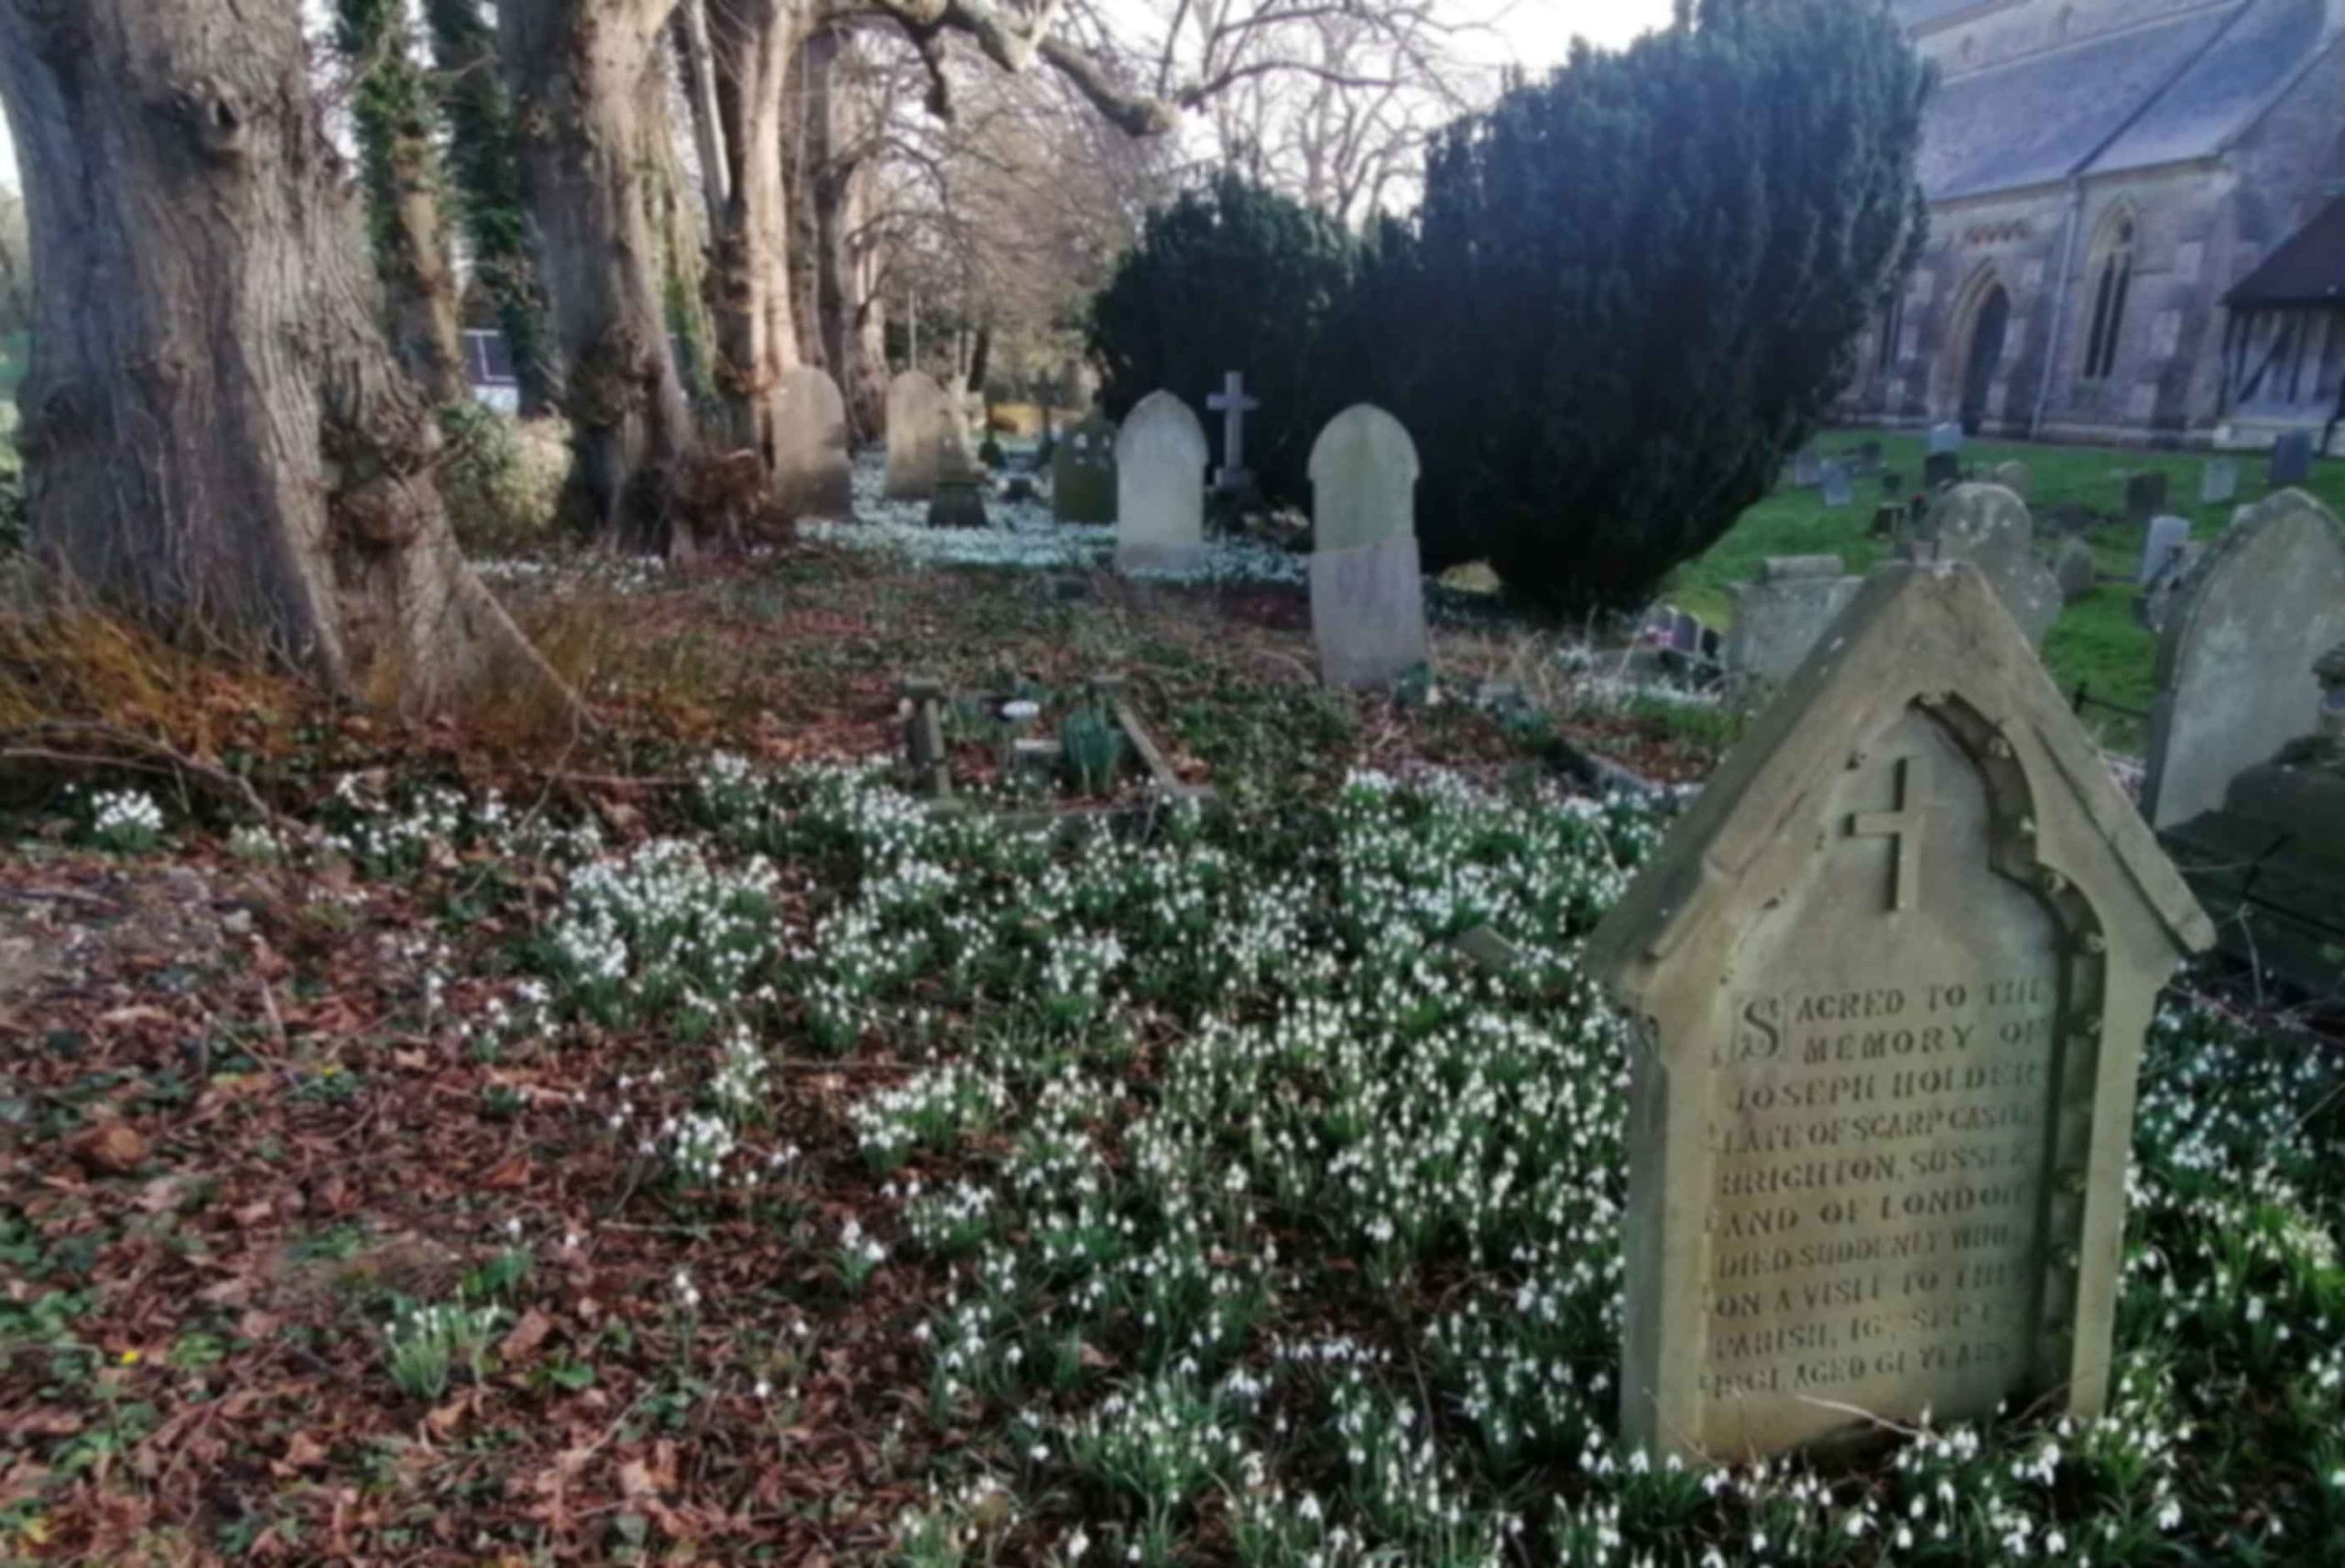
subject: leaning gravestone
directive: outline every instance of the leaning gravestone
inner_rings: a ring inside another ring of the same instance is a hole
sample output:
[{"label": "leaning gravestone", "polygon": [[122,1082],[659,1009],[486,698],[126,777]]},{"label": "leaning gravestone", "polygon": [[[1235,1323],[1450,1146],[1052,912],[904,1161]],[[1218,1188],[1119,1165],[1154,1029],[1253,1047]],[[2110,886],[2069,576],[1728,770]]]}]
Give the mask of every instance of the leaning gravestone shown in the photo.
[{"label": "leaning gravestone", "polygon": [[2150,518],[2135,581],[2138,586],[2148,585],[2166,570],[2174,555],[2189,540],[2190,524],[2187,518],[2168,514]]},{"label": "leaning gravestone", "polygon": [[2032,520],[2023,503],[2009,490],[1994,485],[1967,484],[1954,486],[1939,496],[1923,523],[1923,535],[1934,542],[1938,559],[1966,561],[1981,570],[2032,644],[2040,645],[2063,605],[2057,579],[2034,552]]},{"label": "leaning gravestone", "polygon": [[1853,496],[1851,478],[1849,465],[1845,460],[1833,460],[1823,463],[1819,483],[1822,504],[1828,508],[1838,508],[1849,505]]},{"label": "leaning gravestone", "polygon": [[2228,458],[2215,458],[2208,461],[2201,470],[2200,500],[2202,504],[2215,505],[2231,501],[2236,495],[2239,478],[2239,465],[2235,460]]},{"label": "leaning gravestone", "polygon": [[1844,573],[1840,556],[1826,555],[1766,558],[1755,580],[1729,585],[1735,614],[1724,644],[1723,662],[1729,671],[1773,686],[1788,680],[1855,594],[1862,580]]},{"label": "leaning gravestone", "polygon": [[790,517],[846,520],[853,517],[852,474],[843,397],[834,381],[820,367],[802,365],[784,372],[777,386],[775,426],[777,497]]},{"label": "leaning gravestone", "polygon": [[2313,447],[2310,433],[2299,430],[2282,433],[2274,442],[2267,473],[2267,486],[2271,488],[2303,484],[2310,477]]},{"label": "leaning gravestone", "polygon": [[2345,529],[2323,506],[2301,491],[2285,490],[2246,508],[2186,579],[2160,632],[2143,797],[2144,815],[2161,831],[2219,806],[2233,777],[2317,726],[2320,693],[2311,670],[2317,659],[2345,637]]},{"label": "leaning gravestone", "polygon": [[2162,472],[2148,472],[2131,474],[2126,481],[2124,495],[2124,514],[2127,521],[2144,522],[2165,511],[2169,488],[2167,475]]},{"label": "leaning gravestone", "polygon": [[1925,455],[1923,472],[1924,485],[1927,489],[1934,490],[1960,482],[1961,469],[1958,456],[1953,452],[1934,451]]},{"label": "leaning gravestone", "polygon": [[1053,496],[1055,517],[1062,523],[1103,524],[1116,521],[1117,475],[1115,458],[1116,429],[1103,415],[1096,410],[1081,423],[1065,431],[1052,454]]},{"label": "leaning gravestone", "polygon": [[2209,943],[2211,929],[1982,575],[1961,564],[1907,563],[1876,572],[1815,656],[1724,763],[1587,945],[1587,961],[1631,1020],[1621,1434],[1629,1447],[1728,1463],[1925,1420],[1935,1425],[1984,1417],[2006,1400],[2089,1418],[2108,1401],[2138,1058],[2160,987],[2181,957]]},{"label": "leaning gravestone", "polygon": [[1311,452],[1308,470],[1314,492],[1314,550],[1309,565],[1313,631],[1323,681],[1336,687],[1383,687],[1429,658],[1419,548],[1414,530],[1413,495],[1420,465],[1412,441],[1398,420],[1380,408],[1361,403],[1340,413],[1322,430]]},{"label": "leaning gravestone", "polygon": [[1964,440],[1962,429],[1958,422],[1951,422],[1934,426],[1928,430],[1927,452],[1932,454],[1960,452]]},{"label": "leaning gravestone", "polygon": [[941,453],[956,439],[945,395],[934,380],[919,371],[906,370],[889,383],[887,398],[887,454],[885,495],[889,499],[927,500],[934,494]]},{"label": "leaning gravestone", "polygon": [[1194,413],[1173,393],[1159,390],[1140,400],[1118,433],[1115,450],[1118,492],[1118,569],[1124,572],[1152,569],[1192,571],[1203,565],[1204,474],[1209,456],[1205,434]]}]

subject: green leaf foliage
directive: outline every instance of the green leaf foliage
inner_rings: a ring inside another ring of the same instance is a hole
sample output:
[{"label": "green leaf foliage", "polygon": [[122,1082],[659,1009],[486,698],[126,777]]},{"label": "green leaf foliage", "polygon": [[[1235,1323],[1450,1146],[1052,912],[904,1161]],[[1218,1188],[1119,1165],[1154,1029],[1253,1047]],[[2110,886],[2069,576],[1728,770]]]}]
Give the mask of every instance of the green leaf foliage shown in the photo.
[{"label": "green leaf foliage", "polygon": [[1148,215],[1142,236],[1093,301],[1088,346],[1103,371],[1103,400],[1111,418],[1120,420],[1141,397],[1157,389],[1172,390],[1205,419],[1219,462],[1220,420],[1209,415],[1205,400],[1232,370],[1244,372],[1248,390],[1262,406],[1247,418],[1245,457],[1266,495],[1307,506],[1307,453],[1320,424],[1357,395],[1357,383],[1328,353],[1359,262],[1359,245],[1338,223],[1295,201],[1226,173]]},{"label": "green leaf foliage", "polygon": [[1854,342],[1917,252],[1924,215],[1913,169],[1929,72],[1881,7],[1854,0],[1701,0],[1672,27],[1615,53],[1577,48],[1568,64],[1446,129],[1429,156],[1424,201],[1413,231],[1389,224],[1354,302],[1358,343],[1379,395],[1416,436],[1423,464],[1418,514],[1431,564],[1488,557],[1515,597],[1553,614],[1638,604],[1766,492],[1784,457],[1813,433],[1849,370]]}]

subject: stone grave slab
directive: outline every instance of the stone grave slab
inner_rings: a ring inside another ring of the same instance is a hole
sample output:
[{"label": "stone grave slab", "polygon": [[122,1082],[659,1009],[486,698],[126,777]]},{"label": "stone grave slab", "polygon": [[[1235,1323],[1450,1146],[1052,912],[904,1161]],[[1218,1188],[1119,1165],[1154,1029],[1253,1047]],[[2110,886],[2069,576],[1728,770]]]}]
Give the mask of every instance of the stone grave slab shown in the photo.
[{"label": "stone grave slab", "polygon": [[2240,474],[2238,462],[2230,458],[2214,458],[2209,460],[2201,469],[2199,498],[2202,504],[2213,505],[2230,502],[2236,496]]},{"label": "stone grave slab", "polygon": [[1194,412],[1174,394],[1161,390],[1146,396],[1133,408],[1118,433],[1115,450],[1118,494],[1118,570],[1128,572],[1147,569],[1194,570],[1204,564],[1204,476],[1209,455],[1205,431]]},{"label": "stone grave slab", "polygon": [[1116,427],[1096,409],[1087,419],[1062,434],[1051,455],[1054,515],[1061,523],[1095,524],[1113,523],[1117,517]]},{"label": "stone grave slab", "polygon": [[2057,579],[2034,552],[2032,520],[2025,506],[2014,494],[1999,485],[1965,483],[1944,492],[1932,506],[1922,528],[1940,559],[1968,561],[1984,573],[2032,644],[2039,645],[2061,610],[2063,601]]},{"label": "stone grave slab", "polygon": [[2168,568],[2174,556],[2190,539],[2190,525],[2187,518],[2167,514],[2150,517],[2135,580],[2137,586],[2148,585]]},{"label": "stone grave slab", "polygon": [[1930,427],[1927,439],[1927,452],[1934,454],[1960,452],[1964,442],[1963,430],[1958,422],[1947,422]]},{"label": "stone grave slab", "polygon": [[790,517],[849,521],[853,516],[852,480],[847,426],[843,397],[834,381],[820,367],[802,365],[786,371],[777,383],[775,421],[777,498]]},{"label": "stone grave slab", "polygon": [[1828,508],[1843,507],[1850,504],[1853,498],[1852,481],[1849,464],[1843,460],[1832,460],[1823,464],[1819,485],[1821,503]]},{"label": "stone grave slab", "polygon": [[1314,550],[1310,564],[1312,621],[1322,680],[1332,685],[1366,688],[1382,687],[1429,658],[1420,555],[1414,531],[1413,495],[1420,470],[1417,452],[1406,430],[1389,412],[1364,403],[1342,411],[1325,426],[1314,442],[1307,465],[1314,494]]},{"label": "stone grave slab", "polygon": [[2053,567],[2065,603],[2073,604],[2092,593],[2097,583],[2098,573],[2096,559],[2089,544],[2079,538],[2070,537],[2062,542],[2054,559]]},{"label": "stone grave slab", "polygon": [[1728,670],[1773,686],[1789,680],[1855,594],[1862,580],[1844,573],[1841,558],[1835,555],[1766,558],[1753,581],[1729,585],[1735,613],[1725,639],[1722,660]]},{"label": "stone grave slab", "polygon": [[1811,487],[1821,482],[1823,461],[1820,454],[1813,448],[1803,448],[1794,453],[1792,462],[1792,484],[1803,487]]},{"label": "stone grave slab", "polygon": [[2246,508],[2184,580],[2160,630],[2143,792],[2143,812],[2162,830],[2220,806],[2233,778],[2317,727],[2320,695],[2311,667],[2325,651],[2345,638],[2345,528],[2321,504],[2302,491],[2285,490]]},{"label": "stone grave slab", "polygon": [[2139,1051],[2161,987],[2181,956],[2209,945],[2212,929],[1980,572],[1963,563],[1892,563],[1871,576],[1829,637],[1734,750],[1587,943],[1586,961],[1625,1012],[1631,1038],[1620,1435],[1631,1447],[1725,1462],[1863,1437],[1890,1423],[1980,1418],[2009,1399],[2085,1418],[2108,1401]]},{"label": "stone grave slab", "polygon": [[1958,456],[1955,452],[1934,451],[1925,455],[1923,473],[1925,489],[1934,490],[1960,482],[1961,467]]},{"label": "stone grave slab", "polygon": [[2272,488],[2303,484],[2310,477],[2314,442],[2309,432],[2299,430],[2283,432],[2274,442],[2267,471],[2267,486]]},{"label": "stone grave slab", "polygon": [[2143,522],[2165,511],[2169,486],[2166,474],[2162,472],[2132,474],[2126,481],[2124,495],[2124,516],[2128,521]]},{"label": "stone grave slab", "polygon": [[889,499],[926,500],[933,495],[938,475],[941,453],[954,438],[953,419],[944,392],[933,379],[918,371],[907,370],[889,382],[887,398],[887,458],[884,493]]}]

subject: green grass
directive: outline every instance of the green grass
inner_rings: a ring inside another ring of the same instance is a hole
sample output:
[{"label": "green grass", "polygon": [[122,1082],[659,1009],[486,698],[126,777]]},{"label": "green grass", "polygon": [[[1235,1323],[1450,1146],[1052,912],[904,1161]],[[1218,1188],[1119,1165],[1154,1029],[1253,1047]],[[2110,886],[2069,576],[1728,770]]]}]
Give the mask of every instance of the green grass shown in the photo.
[{"label": "green grass", "polygon": [[[2135,619],[2132,585],[2146,530],[2122,520],[2124,485],[2131,474],[2156,470],[2167,474],[2169,510],[2190,519],[2194,539],[2209,539],[2220,533],[2235,506],[2263,495],[2264,454],[2236,453],[2241,478],[2234,503],[2199,504],[2200,473],[2210,454],[1970,441],[1962,451],[1966,466],[1981,471],[2009,458],[2026,463],[2032,476],[2031,509],[2040,519],[2060,504],[2082,505],[2113,520],[2088,534],[2102,574],[2122,574],[2123,583],[2105,583],[2063,613],[2044,645],[2045,660],[2064,691],[2083,685],[2096,697],[2128,708],[2144,709],[2154,695],[2154,639]],[[1717,626],[1732,619],[1727,584],[1752,577],[1768,556],[1827,552],[1840,554],[1850,572],[1862,572],[1888,556],[1888,543],[1867,537],[1873,510],[1882,498],[1876,480],[1860,479],[1849,506],[1825,508],[1817,490],[1792,486],[1787,479],[1768,498],[1751,508],[1705,555],[1681,568],[1671,583],[1671,598]],[[1903,475],[1903,495],[1919,489],[1925,447],[1922,436],[1851,430],[1827,432],[1816,443],[1827,454],[1851,449],[1867,438],[1882,441],[1885,469]],[[2345,511],[2345,460],[2319,460],[2307,488],[2333,509]],[[2139,746],[2140,726],[2100,709],[2087,708],[2085,714],[2112,745]]]}]

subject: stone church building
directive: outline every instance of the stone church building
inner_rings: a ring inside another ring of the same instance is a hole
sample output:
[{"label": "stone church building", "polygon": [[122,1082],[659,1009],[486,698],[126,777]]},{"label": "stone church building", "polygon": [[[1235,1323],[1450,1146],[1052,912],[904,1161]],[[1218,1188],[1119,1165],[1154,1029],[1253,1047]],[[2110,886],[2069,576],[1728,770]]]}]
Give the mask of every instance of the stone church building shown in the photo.
[{"label": "stone church building", "polygon": [[2338,419],[2345,391],[2345,0],[1890,0],[1920,51],[1940,70],[1917,170],[1930,211],[1927,247],[1905,288],[1869,334],[1840,411],[1853,420],[1908,424],[1952,421],[1993,436],[2255,446],[2291,428],[2333,432],[2332,450],[2345,450]]}]

